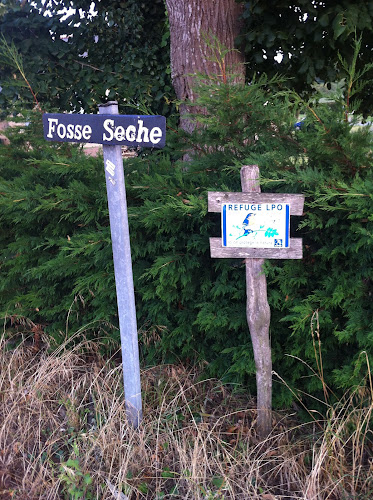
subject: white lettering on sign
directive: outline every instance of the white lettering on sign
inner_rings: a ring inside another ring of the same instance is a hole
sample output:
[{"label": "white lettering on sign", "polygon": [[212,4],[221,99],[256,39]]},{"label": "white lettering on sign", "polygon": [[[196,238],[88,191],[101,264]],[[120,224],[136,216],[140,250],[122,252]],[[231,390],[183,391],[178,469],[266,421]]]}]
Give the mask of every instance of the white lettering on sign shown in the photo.
[{"label": "white lettering on sign", "polygon": [[112,119],[108,119],[104,121],[103,126],[105,130],[109,133],[109,135],[103,134],[103,140],[105,141],[109,141],[113,140],[114,136],[114,130],[113,132],[114,126],[114,120]]},{"label": "white lettering on sign", "polygon": [[162,136],[162,132],[160,128],[158,127],[154,127],[150,132],[150,141],[152,144],[156,144],[161,140]]},{"label": "white lettering on sign", "polygon": [[89,140],[92,134],[92,128],[88,125],[75,124],[70,124],[66,125],[58,122],[60,121],[56,118],[48,118],[48,130],[46,134],[48,138],[54,138],[55,133],[59,139],[69,139],[78,141],[82,139]]},{"label": "white lettering on sign", "polygon": [[111,160],[106,160],[106,171],[112,176],[116,175],[115,174],[115,164],[110,161]]},{"label": "white lettering on sign", "polygon": [[[143,126],[143,120],[138,120],[138,125],[137,142],[149,142],[149,130],[148,128]],[[143,139],[141,139],[141,138],[143,134]]]},{"label": "white lettering on sign", "polygon": [[126,130],[126,137],[127,141],[128,141],[132,142],[136,140],[136,127],[132,125],[129,125]]},{"label": "white lettering on sign", "polygon": [[92,132],[92,130],[90,126],[88,125],[84,125],[82,131],[82,133],[83,139],[88,140],[90,139]]},{"label": "white lettering on sign", "polygon": [[115,130],[115,139],[118,141],[123,141],[125,138],[125,130],[123,126],[118,126]]},{"label": "white lettering on sign", "polygon": [[103,126],[105,131],[102,137],[103,143],[115,140],[121,142],[126,140],[130,142],[145,143],[158,144],[162,138],[162,130],[158,127],[154,127],[151,129],[145,126],[143,120],[138,119],[138,126],[130,125],[125,129],[122,125],[115,125],[115,120],[110,118],[104,121]]},{"label": "white lettering on sign", "polygon": [[53,138],[53,133],[51,133],[55,130],[55,126],[58,122],[58,119],[50,118],[48,120],[48,128],[47,137],[49,138]]},{"label": "white lettering on sign", "polygon": [[72,142],[97,143],[107,145],[120,145],[164,148],[166,134],[164,117],[158,116],[108,115],[60,114],[52,114],[44,113],[43,118],[44,135],[46,139],[64,142]]}]

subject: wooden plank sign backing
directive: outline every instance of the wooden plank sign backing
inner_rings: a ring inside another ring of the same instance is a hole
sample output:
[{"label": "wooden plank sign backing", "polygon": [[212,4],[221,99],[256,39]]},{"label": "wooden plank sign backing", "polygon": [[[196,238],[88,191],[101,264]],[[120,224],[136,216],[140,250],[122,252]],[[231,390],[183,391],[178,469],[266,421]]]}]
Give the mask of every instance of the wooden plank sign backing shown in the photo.
[{"label": "wooden plank sign backing", "polygon": [[296,238],[289,238],[289,220],[291,215],[303,215],[304,196],[297,194],[288,194],[249,192],[208,192],[208,212],[222,212],[222,238],[210,238],[210,244],[211,258],[256,258],[279,259],[302,259],[302,239]]},{"label": "wooden plank sign backing", "polygon": [[208,212],[221,212],[221,207],[222,203],[253,204],[263,203],[266,204],[281,203],[290,205],[290,211],[291,215],[303,215],[304,199],[304,195],[298,194],[268,193],[246,192],[208,192]]}]

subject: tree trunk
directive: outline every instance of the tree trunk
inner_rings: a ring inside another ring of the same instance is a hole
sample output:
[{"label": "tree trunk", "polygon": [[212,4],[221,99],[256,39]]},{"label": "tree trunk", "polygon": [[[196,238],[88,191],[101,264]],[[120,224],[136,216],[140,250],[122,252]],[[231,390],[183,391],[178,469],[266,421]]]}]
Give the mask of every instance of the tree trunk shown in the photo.
[{"label": "tree trunk", "polygon": [[[203,36],[214,35],[226,49],[233,49],[235,39],[238,35],[240,30],[240,16],[242,12],[243,4],[238,4],[233,0],[166,0],[170,25],[171,65],[172,79],[177,98],[181,101],[194,101],[195,95],[193,91],[194,75],[198,73],[210,75],[215,74],[220,75],[224,81],[224,72],[237,74],[236,81],[244,81],[245,68],[243,64],[244,60],[243,56],[240,52],[231,50],[226,56],[224,62],[226,69],[220,67],[216,61],[212,61],[213,50],[207,46]],[[193,130],[194,124],[182,116],[190,111],[187,105],[181,104],[180,109],[181,118],[180,127],[189,132]]]}]

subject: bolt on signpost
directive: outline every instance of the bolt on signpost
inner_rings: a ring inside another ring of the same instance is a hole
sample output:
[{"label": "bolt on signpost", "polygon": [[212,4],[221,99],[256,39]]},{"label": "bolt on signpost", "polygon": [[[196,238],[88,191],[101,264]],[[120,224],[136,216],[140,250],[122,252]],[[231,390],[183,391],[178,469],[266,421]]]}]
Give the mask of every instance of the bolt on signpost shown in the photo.
[{"label": "bolt on signpost", "polygon": [[208,212],[222,212],[222,238],[210,238],[210,250],[212,258],[244,258],[246,265],[246,279],[247,301],[246,307],[247,319],[253,346],[256,369],[257,395],[257,431],[260,438],[264,439],[270,434],[272,425],[272,363],[269,333],[270,319],[270,310],[267,299],[267,282],[262,269],[264,258],[277,259],[302,259],[302,240],[298,238],[290,238],[290,215],[303,215],[304,196],[295,194],[260,193],[259,168],[255,165],[241,167],[242,193],[216,192],[208,192]]},{"label": "bolt on signpost", "polygon": [[94,143],[103,144],[104,165],[108,200],[118,311],[121,342],[124,388],[127,419],[132,426],[137,428],[142,419],[142,410],[138,340],[134,291],[125,185],[121,145],[162,148],[165,144],[165,117],[159,116],[118,115],[118,104],[113,101],[99,106],[99,115],[69,114],[43,114],[44,136],[49,141]]}]

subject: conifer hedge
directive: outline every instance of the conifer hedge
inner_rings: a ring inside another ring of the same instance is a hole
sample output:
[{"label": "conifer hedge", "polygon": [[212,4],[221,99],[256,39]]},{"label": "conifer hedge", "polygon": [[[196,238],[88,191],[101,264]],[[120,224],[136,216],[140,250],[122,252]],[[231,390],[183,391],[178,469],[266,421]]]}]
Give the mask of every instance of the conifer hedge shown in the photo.
[{"label": "conifer hedge", "polygon": [[[372,202],[372,134],[368,127],[353,128],[339,104],[303,103],[287,92],[275,94],[267,89],[280,81],[263,79],[247,85],[231,85],[211,80],[199,88],[199,103],[207,107],[207,114],[193,117],[201,123],[192,136],[168,133],[168,149],[125,160],[127,198],[141,351],[145,363],[204,360],[207,374],[222,377],[224,381],[245,383],[251,390],[255,389],[254,362],[245,313],[245,279],[244,262],[236,259],[210,259],[208,237],[220,235],[220,216],[207,212],[207,191],[241,191],[239,169],[245,164],[259,164],[263,192],[303,193],[306,197],[304,217],[292,217],[292,233],[304,241],[304,259],[299,261],[268,261],[265,268],[271,312],[271,337],[275,374],[275,404],[289,404],[294,397],[302,399],[305,393],[324,400],[327,384],[334,393],[358,383],[366,374],[367,360],[373,361]],[[60,342],[83,326],[85,334],[119,340],[107,204],[102,158],[86,158],[78,146],[46,143],[41,136],[41,120],[32,118],[30,126],[21,133],[12,132],[12,147],[0,146],[0,308],[7,324],[26,318],[34,324],[41,324],[46,332]],[[184,151],[198,151],[187,165],[181,159]],[[294,126],[300,109],[305,122],[298,131]]]}]

